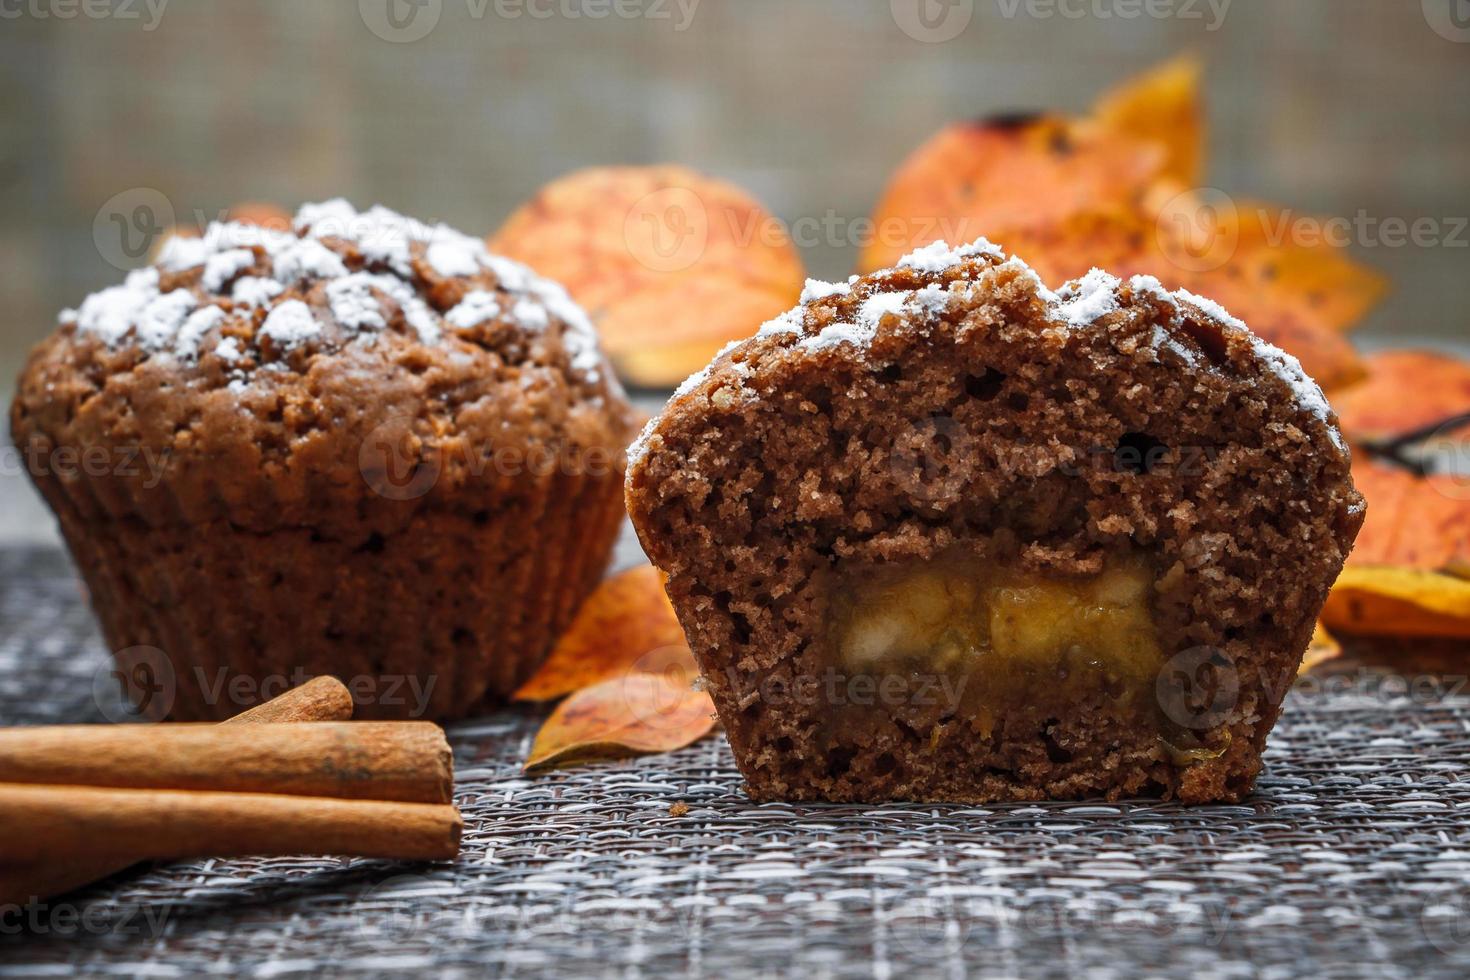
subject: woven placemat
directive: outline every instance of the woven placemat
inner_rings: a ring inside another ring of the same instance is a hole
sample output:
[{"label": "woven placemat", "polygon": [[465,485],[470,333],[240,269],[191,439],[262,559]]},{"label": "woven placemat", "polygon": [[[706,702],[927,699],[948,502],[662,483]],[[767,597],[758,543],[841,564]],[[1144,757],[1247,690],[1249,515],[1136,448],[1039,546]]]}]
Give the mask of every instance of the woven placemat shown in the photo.
[{"label": "woven placemat", "polygon": [[[1461,977],[1470,972],[1470,708],[1462,677],[1398,677],[1360,668],[1292,692],[1256,794],[1242,805],[1189,808],[1153,803],[972,807],[751,805],[721,738],[679,752],[528,778],[519,769],[542,712],[515,708],[451,729],[467,831],[462,859],[450,867],[335,860],[195,861],[141,869],[50,905],[0,933],[0,976],[297,976],[408,971],[430,976],[590,975],[851,976],[967,975]],[[30,724],[101,719],[92,680],[107,659],[65,558],[53,552],[0,551],[0,722]]]}]

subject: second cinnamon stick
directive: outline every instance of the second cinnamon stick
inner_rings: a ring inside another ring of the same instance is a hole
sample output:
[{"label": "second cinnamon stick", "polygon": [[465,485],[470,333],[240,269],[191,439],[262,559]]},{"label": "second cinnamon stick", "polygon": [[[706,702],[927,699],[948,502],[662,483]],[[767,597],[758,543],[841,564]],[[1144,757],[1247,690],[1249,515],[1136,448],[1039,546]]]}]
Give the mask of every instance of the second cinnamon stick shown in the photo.
[{"label": "second cinnamon stick", "polygon": [[[137,855],[124,854],[108,860],[64,859],[42,861],[30,860],[14,865],[0,865],[0,894],[15,904],[21,904],[65,893],[123,870],[140,860]],[[300,722],[346,721],[352,718],[354,703],[349,690],[335,677],[320,676],[226,721],[224,725]]]},{"label": "second cinnamon stick", "polygon": [[131,858],[333,855],[415,860],[449,860],[458,854],[463,820],[453,805],[349,800],[253,793],[123,789],[0,783],[0,843],[0,861],[96,858],[125,854]]},{"label": "second cinnamon stick", "polygon": [[262,793],[443,804],[452,799],[452,767],[450,749],[441,728],[428,722],[278,723],[213,726],[193,724],[99,726],[95,725],[0,729],[0,782],[147,789],[168,789]]}]

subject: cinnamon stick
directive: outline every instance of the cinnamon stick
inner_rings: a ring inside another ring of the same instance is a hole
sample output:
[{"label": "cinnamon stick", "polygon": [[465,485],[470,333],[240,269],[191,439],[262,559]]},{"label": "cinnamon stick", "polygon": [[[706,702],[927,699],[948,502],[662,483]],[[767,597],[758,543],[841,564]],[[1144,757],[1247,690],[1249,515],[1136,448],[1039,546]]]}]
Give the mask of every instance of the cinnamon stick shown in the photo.
[{"label": "cinnamon stick", "polygon": [[352,719],[354,704],[350,691],[336,677],[322,676],[313,679],[275,698],[224,721],[224,725],[247,723],[279,723],[323,721],[346,721]]},{"label": "cinnamon stick", "polygon": [[[19,904],[63,894],[125,870],[141,859],[135,855],[125,855],[112,861],[62,860],[39,863],[32,860],[21,864],[0,866],[0,896],[10,896]],[[354,704],[350,691],[335,677],[323,676],[313,679],[265,703],[248,710],[222,723],[226,725],[246,723],[277,723],[319,721],[347,721],[353,716]]]},{"label": "cinnamon stick", "polygon": [[449,803],[453,797],[451,753],[442,729],[429,722],[322,722],[249,724],[226,726],[189,724],[60,726],[0,729],[0,782],[125,788],[257,793],[425,803]]},{"label": "cinnamon stick", "polygon": [[0,825],[8,829],[0,838],[0,861],[127,857],[131,859],[254,856],[333,855],[412,860],[448,860],[457,856],[463,823],[454,805],[352,800],[255,793],[133,789],[0,783]]}]

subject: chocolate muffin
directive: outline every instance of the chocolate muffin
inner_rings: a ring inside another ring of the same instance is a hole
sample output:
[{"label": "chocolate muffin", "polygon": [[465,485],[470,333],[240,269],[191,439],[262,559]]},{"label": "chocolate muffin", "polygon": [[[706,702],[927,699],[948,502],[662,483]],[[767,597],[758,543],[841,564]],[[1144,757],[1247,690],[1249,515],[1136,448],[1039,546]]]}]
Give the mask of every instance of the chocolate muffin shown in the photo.
[{"label": "chocolate muffin", "polygon": [[454,718],[510,693],[530,674],[604,570],[621,520],[625,448],[636,422],[587,318],[560,286],[486,250],[479,240],[376,207],[360,214],[338,200],[301,208],[292,231],[214,223],[202,237],[170,239],[155,264],[88,298],[30,356],[11,410],[11,430],[72,551],[105,634],[126,672],[148,664],[176,719],[220,719],[311,675],[333,674],[351,683],[364,716]]},{"label": "chocolate muffin", "polygon": [[1025,264],[983,241],[954,250],[941,242],[905,257],[897,267],[840,284],[809,283],[801,305],[725,352],[684,386],[631,450],[628,508],[651,560],[668,573],[668,591],[698,659],[752,796],[758,799],[988,801],[1153,795],[1190,801],[1237,800],[1252,787],[1267,734],[1365,514],[1331,408],[1294,358],[1263,342],[1214,303],[1139,276],[1123,282],[1098,270],[1052,293]]}]

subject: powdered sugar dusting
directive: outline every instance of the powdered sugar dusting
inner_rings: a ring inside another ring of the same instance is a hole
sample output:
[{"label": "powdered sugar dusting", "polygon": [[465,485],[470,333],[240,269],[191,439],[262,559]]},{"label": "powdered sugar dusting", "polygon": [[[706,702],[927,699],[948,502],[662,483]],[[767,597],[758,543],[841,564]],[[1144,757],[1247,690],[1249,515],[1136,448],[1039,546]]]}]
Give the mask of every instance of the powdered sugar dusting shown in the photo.
[{"label": "powdered sugar dusting", "polygon": [[947,308],[952,294],[949,289],[938,284],[931,284],[914,292],[912,296],[913,307],[932,317],[942,315]]},{"label": "powdered sugar dusting", "polygon": [[197,358],[201,341],[206,334],[215,329],[227,318],[224,310],[216,306],[206,306],[191,313],[179,329],[174,348],[177,354],[188,361]]},{"label": "powdered sugar dusting", "polygon": [[393,278],[358,272],[327,283],[326,291],[333,315],[343,326],[353,330],[375,329],[380,330],[387,328],[381,302],[374,290],[375,285],[387,291],[388,283],[397,283]]},{"label": "powdered sugar dusting", "polygon": [[426,260],[436,273],[444,277],[472,276],[478,273],[480,266],[474,249],[459,241],[434,241],[426,249]]},{"label": "powdered sugar dusting", "polygon": [[912,294],[907,292],[881,293],[864,301],[860,307],[856,324],[841,323],[829,325],[813,336],[803,338],[798,346],[811,350],[818,350],[843,344],[865,346],[871,343],[884,316],[899,313]]},{"label": "powdered sugar dusting", "polygon": [[937,274],[970,258],[981,255],[1003,258],[1002,251],[983,237],[969,244],[953,247],[943,240],[939,240],[903,256],[898,263],[898,268],[910,268],[922,273]]},{"label": "powdered sugar dusting", "polygon": [[1079,280],[1066,284],[1058,293],[1057,313],[1073,328],[1085,327],[1119,308],[1117,290],[1120,280],[1098,268],[1093,268]]},{"label": "powdered sugar dusting", "polygon": [[403,305],[405,319],[409,326],[414,329],[421,342],[428,344],[440,343],[443,333],[439,320],[424,302],[415,296]]},{"label": "powdered sugar dusting", "polygon": [[800,343],[801,348],[814,351],[845,344],[864,346],[870,344],[875,332],[859,324],[835,324],[826,327],[816,335],[804,338]]},{"label": "powdered sugar dusting", "polygon": [[[63,311],[59,321],[115,347],[131,343],[148,352],[196,361],[201,350],[211,350],[230,363],[245,359],[254,341],[208,337],[233,318],[246,327],[259,323],[258,336],[285,350],[341,334],[344,343],[407,325],[424,344],[443,343],[449,328],[474,329],[490,318],[503,318],[528,333],[546,333],[556,319],[570,369],[596,384],[606,369],[593,323],[562,286],[540,277],[520,263],[488,253],[482,241],[441,224],[432,226],[378,205],[360,213],[343,199],[302,206],[290,231],[226,222],[211,223],[200,237],[175,236],[164,245],[157,267],[132,272],[123,283],[90,295],[78,309]],[[442,317],[425,300],[422,278],[431,273],[447,279],[477,279],[487,285],[470,284],[461,301]],[[289,291],[316,296],[319,288],[325,299],[316,311],[299,299],[279,299]],[[165,295],[160,288],[160,269],[179,278],[169,280],[175,287]],[[258,263],[270,270],[264,275],[247,274]],[[260,369],[277,369],[267,358]]]},{"label": "powdered sugar dusting", "polygon": [[1151,346],[1158,350],[1170,350],[1191,365],[1198,364],[1198,359],[1194,351],[1182,344],[1163,327],[1156,324],[1153,328],[1151,336]]},{"label": "powdered sugar dusting", "polygon": [[1337,426],[1331,422],[1332,410],[1320,386],[1304,370],[1298,358],[1271,344],[1251,334],[1254,351],[1277,376],[1285,382],[1299,404],[1326,424],[1329,434],[1337,447],[1345,452],[1346,446]]},{"label": "powdered sugar dusting", "polygon": [[1252,333],[1244,323],[1232,315],[1216,302],[1181,288],[1173,295],[1192,304],[1208,316],[1244,334],[1249,338],[1254,352],[1291,390],[1298,404],[1328,424],[1329,430],[1339,447],[1343,447],[1340,434],[1330,422],[1332,411],[1320,386],[1308,376],[1297,358]]},{"label": "powdered sugar dusting", "polygon": [[1035,288],[1037,295],[1046,303],[1060,303],[1060,298],[1042,280],[1037,272],[1020,258],[1012,256],[995,267],[999,270],[1006,270],[1017,276],[1026,280]]},{"label": "powdered sugar dusting", "polygon": [[201,284],[207,290],[213,293],[219,293],[227,283],[253,264],[255,260],[254,252],[246,247],[228,250],[212,255],[205,261]]},{"label": "powdered sugar dusting", "polygon": [[228,363],[233,363],[241,359],[243,354],[235,338],[230,337],[222,340],[217,344],[213,351],[216,356]]},{"label": "powdered sugar dusting", "polygon": [[883,317],[900,312],[912,294],[904,292],[878,294],[862,302],[858,315],[858,326],[868,333],[875,333],[877,328]]},{"label": "powdered sugar dusting", "polygon": [[807,279],[800,299],[800,303],[808,303],[836,296],[843,296],[850,293],[852,283],[858,278],[854,276],[846,283],[834,283],[813,279]]},{"label": "powdered sugar dusting", "polygon": [[175,234],[166,241],[159,254],[158,263],[160,267],[168,271],[181,271],[203,265],[212,251],[208,242],[202,239]]},{"label": "powdered sugar dusting", "polygon": [[1173,293],[1175,297],[1191,303],[1212,318],[1231,326],[1239,330],[1249,330],[1243,322],[1236,318],[1215,301],[1195,294],[1185,289],[1180,289]]},{"label": "powdered sugar dusting", "polygon": [[287,285],[308,279],[325,279],[347,275],[347,268],[339,255],[316,240],[303,239],[284,249],[274,260],[274,276],[280,282]]},{"label": "powdered sugar dusting", "polygon": [[446,322],[462,329],[471,329],[486,321],[497,317],[502,310],[496,294],[481,290],[468,293],[460,302],[445,315]]},{"label": "powdered sugar dusting", "polygon": [[160,351],[169,346],[189,315],[199,304],[190,292],[180,289],[154,297],[139,312],[135,326],[138,341],[143,348],[150,351]]},{"label": "powdered sugar dusting", "polygon": [[628,466],[629,471],[647,455],[651,438],[661,419],[661,415],[655,414],[645,423],[643,428],[630,445],[627,451]]},{"label": "powdered sugar dusting", "polygon": [[328,283],[325,291],[334,316],[340,324],[352,331],[382,331],[388,327],[388,319],[379,293],[387,296],[402,312],[407,323],[425,343],[437,343],[443,333],[432,312],[407,284],[392,275],[357,272]]},{"label": "powdered sugar dusting", "polygon": [[871,345],[884,316],[900,314],[907,310],[930,317],[942,314],[947,308],[951,293],[946,288],[937,284],[931,284],[918,290],[881,293],[868,298],[860,305],[856,323],[833,323],[814,335],[803,339],[798,346],[810,350],[819,350],[842,344],[865,346]]},{"label": "powdered sugar dusting", "polygon": [[129,334],[142,311],[158,294],[159,271],[150,268],[130,272],[122,284],[102,290],[87,297],[74,315],[79,330],[98,337],[109,345],[118,345]]},{"label": "powdered sugar dusting", "polygon": [[[1150,276],[1133,276],[1127,284],[1135,291],[1178,309],[1181,302],[1189,303],[1209,318],[1247,338],[1256,357],[1286,384],[1297,404],[1323,422],[1334,445],[1345,453],[1347,448],[1338,428],[1332,421],[1332,411],[1321,388],[1305,371],[1297,358],[1259,337],[1217,302],[1184,289],[1171,292],[1164,288],[1157,278]],[[1194,354],[1163,330],[1156,327],[1152,339],[1155,347],[1169,347],[1194,362]]]},{"label": "powdered sugar dusting", "polygon": [[[679,384],[671,397],[670,401],[686,396],[708,379],[714,366],[730,352],[743,344],[744,340],[735,340],[728,343],[715,354],[708,365],[692,374]],[[646,451],[648,439],[654,428],[659,416],[653,416],[630,447],[628,453],[630,462],[640,458]]]},{"label": "powdered sugar dusting", "polygon": [[512,292],[524,292],[539,278],[526,266],[513,260],[488,253],[480,256],[482,264],[492,272],[502,287]]},{"label": "powdered sugar dusting", "polygon": [[296,230],[302,234],[317,234],[319,226],[321,231],[330,233],[334,228],[344,228],[356,217],[357,213],[350,203],[340,197],[323,202],[305,204],[298,211],[293,223]]},{"label": "powdered sugar dusting", "polygon": [[757,336],[764,337],[786,334],[801,335],[804,331],[804,309],[800,305],[761,325],[757,332]]},{"label": "powdered sugar dusting", "polygon": [[298,300],[288,300],[272,310],[262,326],[261,333],[283,348],[289,349],[300,345],[320,335],[321,327],[306,304]]},{"label": "powdered sugar dusting", "polygon": [[1134,275],[1128,281],[1128,286],[1133,292],[1149,296],[1161,302],[1171,305],[1177,305],[1174,295],[1168,291],[1156,277],[1149,275]]},{"label": "powdered sugar dusting", "polygon": [[232,295],[234,301],[250,307],[263,307],[272,299],[284,291],[285,287],[273,279],[261,277],[243,277],[234,284]]},{"label": "powdered sugar dusting", "polygon": [[[917,289],[884,292],[869,296],[860,305],[853,323],[831,323],[814,335],[804,337],[806,305],[839,295],[848,295],[859,282],[856,276],[844,285],[808,279],[799,305],[762,325],[755,336],[759,338],[798,336],[794,349],[812,352],[843,346],[870,347],[885,316],[907,312],[933,318],[944,314],[954,298],[954,286],[974,288],[966,281],[945,285],[931,282]],[[1246,334],[1259,360],[1285,382],[1299,406],[1323,421],[1333,442],[1341,451],[1346,449],[1322,390],[1303,370],[1298,359],[1259,338],[1219,304],[1184,290],[1169,293],[1155,276],[1133,276],[1126,285],[1134,292],[1178,309],[1185,301],[1230,329]],[[1053,293],[1021,259],[1012,257],[995,266],[1027,279],[1035,286],[1037,296],[1071,329],[1083,329],[1121,308],[1119,292],[1123,282],[1097,267]],[[1001,250],[983,238],[969,245],[952,248],[941,240],[903,257],[898,267],[936,276],[968,258],[981,255],[1004,259]],[[1172,351],[1190,364],[1199,364],[1198,354],[1161,327],[1156,325],[1149,339],[1153,348]],[[629,455],[633,460],[641,457],[655,428],[651,422]],[[676,394],[685,394],[709,377],[709,367],[687,379]]]},{"label": "powdered sugar dusting", "polygon": [[546,307],[526,297],[522,297],[517,299],[512,310],[512,318],[528,329],[545,330],[549,325],[549,314]]}]

